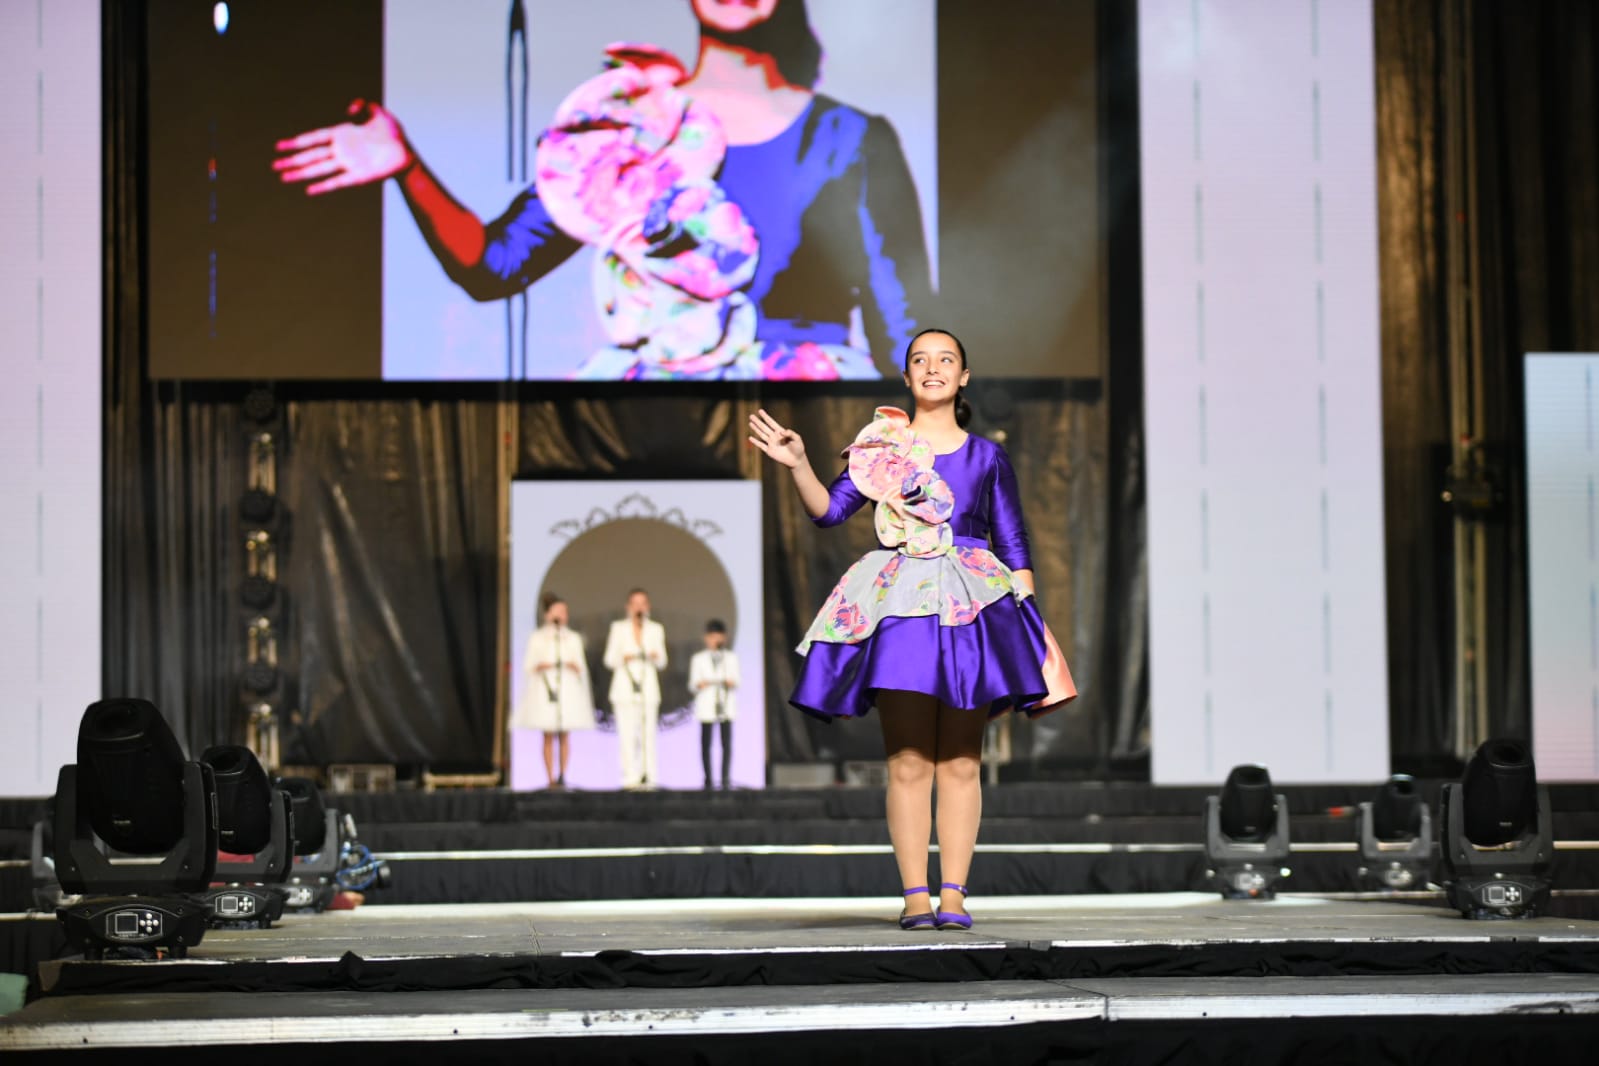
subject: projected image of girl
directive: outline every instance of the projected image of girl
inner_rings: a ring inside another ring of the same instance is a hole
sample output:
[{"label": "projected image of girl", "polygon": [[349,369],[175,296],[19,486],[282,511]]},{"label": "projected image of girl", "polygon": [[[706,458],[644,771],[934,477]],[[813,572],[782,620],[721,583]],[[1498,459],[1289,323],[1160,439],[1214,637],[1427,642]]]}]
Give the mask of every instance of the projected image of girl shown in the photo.
[{"label": "projected image of girl", "polygon": [[[971,412],[961,393],[971,377],[963,344],[944,330],[923,330],[908,345],[904,379],[914,402],[914,418],[896,407],[882,407],[843,452],[847,465],[829,486],[817,479],[800,436],[761,411],[749,419],[750,442],[790,471],[803,507],[819,527],[837,526],[872,500],[879,546],[846,570],[796,649],[805,657],[790,702],[802,711],[824,719],[860,717],[877,707],[888,765],[887,822],[907,904],[899,924],[906,929],[972,927],[963,902],[981,814],[980,759],[985,723],[1011,707],[1039,715],[1077,696],[1069,670],[1035,603],[1029,544],[1016,475],[1002,446],[965,430]],[[927,877],[932,792],[936,782],[941,891],[934,906]]]},{"label": "projected image of girl", "polygon": [[[624,43],[607,48],[605,70],[572,90],[537,144],[535,181],[501,216],[486,223],[455,199],[422,160],[396,116],[378,104],[358,100],[348,108],[352,120],[282,140],[274,166],[284,182],[304,184],[309,196],[394,178],[423,235],[447,275],[476,300],[496,300],[525,290],[587,244],[594,249],[592,279],[595,307],[610,343],[587,357],[573,376],[589,379],[729,379],[816,380],[875,378],[892,369],[932,296],[917,193],[896,133],[889,123],[815,91],[824,57],[802,0],[690,0],[699,26],[698,56],[692,72],[665,50]],[[851,344],[851,317],[859,311],[865,343]]]}]

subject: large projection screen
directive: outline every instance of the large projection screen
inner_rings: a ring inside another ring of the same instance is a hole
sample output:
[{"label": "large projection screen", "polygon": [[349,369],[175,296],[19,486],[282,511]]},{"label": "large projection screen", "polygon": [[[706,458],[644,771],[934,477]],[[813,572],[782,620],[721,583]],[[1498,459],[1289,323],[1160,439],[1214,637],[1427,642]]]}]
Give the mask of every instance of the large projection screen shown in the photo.
[{"label": "large projection screen", "polygon": [[1098,378],[1102,358],[1095,0],[1068,0],[1000,9],[981,0],[779,0],[765,21],[729,32],[753,11],[747,4],[682,0],[275,0],[271,3],[165,0],[149,10],[150,370],[154,378],[445,381],[829,381],[895,378],[909,337],[927,324],[960,331],[989,378]]},{"label": "large projection screen", "polygon": [[1264,763],[1279,781],[1379,780],[1389,773],[1383,542],[1372,11],[1365,0],[1140,0],[1138,15],[1151,649],[1152,771],[1156,783],[1215,783],[1238,763]]}]

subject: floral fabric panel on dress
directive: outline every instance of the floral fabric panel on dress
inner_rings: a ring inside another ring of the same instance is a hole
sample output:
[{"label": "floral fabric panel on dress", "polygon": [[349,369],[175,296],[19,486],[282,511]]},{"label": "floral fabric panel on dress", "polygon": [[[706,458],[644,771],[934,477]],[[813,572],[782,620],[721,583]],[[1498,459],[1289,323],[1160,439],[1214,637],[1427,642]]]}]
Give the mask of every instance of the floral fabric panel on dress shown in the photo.
[{"label": "floral fabric panel on dress", "polygon": [[687,72],[677,58],[650,45],[626,44],[607,49],[608,69],[581,84],[562,102],[536,150],[536,189],[553,222],[570,236],[595,248],[592,281],[597,312],[612,346],[593,353],[573,376],[588,379],[831,379],[878,376],[869,355],[840,344],[766,344],[755,340],[759,313],[743,290],[754,279],[760,252],[758,236],[740,208],[715,181],[728,149],[725,133],[714,115],[677,88]]},{"label": "floral fabric panel on dress", "polygon": [[983,608],[1009,595],[1021,599],[1010,570],[987,548],[954,544],[949,522],[956,504],[950,487],[934,468],[935,454],[927,441],[911,432],[908,415],[897,407],[879,407],[874,418],[845,450],[851,482],[868,498],[876,501],[875,522],[881,549],[866,554],[844,573],[796,650],[804,654],[813,642],[856,643],[868,638],[884,618],[938,616],[942,625],[955,626],[972,623]]}]

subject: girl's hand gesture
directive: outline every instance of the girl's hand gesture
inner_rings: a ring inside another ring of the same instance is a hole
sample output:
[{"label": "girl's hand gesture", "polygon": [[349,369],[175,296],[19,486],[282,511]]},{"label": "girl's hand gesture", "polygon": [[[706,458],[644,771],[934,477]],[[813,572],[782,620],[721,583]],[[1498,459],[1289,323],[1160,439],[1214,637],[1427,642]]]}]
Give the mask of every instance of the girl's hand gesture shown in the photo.
[{"label": "girl's hand gesture", "polygon": [[805,446],[799,434],[778,424],[763,408],[749,417],[750,434],[749,441],[778,463],[792,470],[805,460]]}]

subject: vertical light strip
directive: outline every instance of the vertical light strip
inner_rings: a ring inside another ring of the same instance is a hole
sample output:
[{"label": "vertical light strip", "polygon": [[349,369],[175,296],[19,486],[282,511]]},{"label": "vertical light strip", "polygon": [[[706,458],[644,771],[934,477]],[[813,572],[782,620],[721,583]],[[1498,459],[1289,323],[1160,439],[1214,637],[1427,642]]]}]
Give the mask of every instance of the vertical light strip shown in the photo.
[{"label": "vertical light strip", "polygon": [[1569,781],[1599,781],[1599,442],[1595,441],[1594,380],[1599,354],[1528,354],[1525,375],[1530,639],[1532,686],[1532,741],[1540,779]]},{"label": "vertical light strip", "polygon": [[1148,438],[1153,775],[1161,783],[1215,782],[1237,763],[1263,762],[1279,780],[1359,780],[1387,776],[1388,765],[1376,232],[1375,112],[1370,2],[1323,4],[1307,0],[1139,0],[1139,52],[1145,339],[1145,421]]},{"label": "vertical light strip", "polygon": [[0,497],[12,503],[0,517],[0,578],[9,593],[0,603],[0,690],[8,694],[0,720],[8,741],[0,747],[0,795],[45,795],[53,791],[58,766],[71,759],[77,722],[85,705],[100,696],[100,267],[100,13],[98,0],[0,0],[0,129],[15,148],[0,179],[0,199],[17,209],[0,216],[0,243],[19,252],[0,265],[0,318],[14,330],[5,360],[8,387],[0,392],[0,452],[11,459],[0,466]]}]

